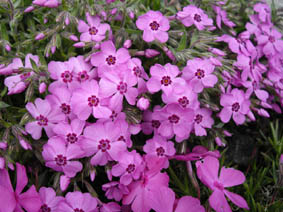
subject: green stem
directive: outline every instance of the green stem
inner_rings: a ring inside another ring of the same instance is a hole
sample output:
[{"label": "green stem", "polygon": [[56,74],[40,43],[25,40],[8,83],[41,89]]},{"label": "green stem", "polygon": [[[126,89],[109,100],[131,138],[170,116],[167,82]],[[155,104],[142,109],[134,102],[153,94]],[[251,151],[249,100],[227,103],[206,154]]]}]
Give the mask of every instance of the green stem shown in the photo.
[{"label": "green stem", "polygon": [[168,168],[170,175],[173,179],[174,184],[176,184],[183,193],[187,193],[185,189],[184,191],[185,187],[183,184],[176,175],[172,168],[169,166],[169,170]]}]

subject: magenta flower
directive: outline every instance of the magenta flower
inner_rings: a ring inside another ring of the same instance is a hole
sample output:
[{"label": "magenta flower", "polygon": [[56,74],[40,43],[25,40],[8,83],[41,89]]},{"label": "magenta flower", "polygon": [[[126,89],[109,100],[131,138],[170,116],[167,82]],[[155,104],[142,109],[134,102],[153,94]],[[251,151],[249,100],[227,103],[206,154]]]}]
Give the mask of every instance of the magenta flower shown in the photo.
[{"label": "magenta flower", "polygon": [[97,16],[92,16],[88,13],[87,12],[86,16],[88,24],[87,25],[84,21],[80,20],[78,24],[78,31],[83,34],[80,35],[80,40],[84,42],[90,42],[92,41],[99,42],[105,39],[106,35],[106,31],[110,31],[111,29],[109,25],[110,24],[102,24],[100,18]]},{"label": "magenta flower", "polygon": [[103,100],[102,96],[100,92],[102,88],[98,86],[97,81],[93,80],[92,80],[81,84],[81,87],[75,90],[73,93],[71,100],[71,105],[73,109],[74,114],[76,114],[79,119],[82,120],[87,120],[91,113],[95,118],[109,118],[112,112],[111,111],[108,107],[102,105]]},{"label": "magenta flower", "polygon": [[64,201],[60,203],[58,208],[58,212],[94,212],[97,206],[97,202],[96,198],[93,197],[89,194],[91,193],[82,193],[78,191],[74,191],[76,192],[69,192],[66,194],[65,201]]},{"label": "magenta flower", "polygon": [[[172,141],[168,141],[164,138],[162,136],[156,135],[151,139],[147,140],[145,145],[143,147],[144,152],[148,154],[149,155],[153,155],[159,157],[169,157],[175,155],[176,151],[174,147],[174,143]],[[166,160],[164,169],[169,167],[169,162],[170,161]]]},{"label": "magenta flower", "polygon": [[36,5],[44,7],[55,8],[59,6],[60,4],[61,3],[57,0],[33,0],[33,1],[32,3]]},{"label": "magenta flower", "polygon": [[129,51],[125,48],[121,48],[116,51],[116,49],[112,41],[106,41],[101,44],[101,51],[94,53],[91,57],[91,64],[96,67],[98,67],[98,73],[100,77],[106,72],[112,71],[117,72],[117,68],[119,70],[123,70],[127,68],[126,61],[127,63],[130,58]]},{"label": "magenta flower", "polygon": [[218,176],[219,166],[219,162],[216,158],[208,156],[209,157],[204,158],[203,162],[196,162],[197,170],[197,174],[200,180],[213,191],[212,195],[209,197],[209,201],[210,205],[216,212],[220,212],[224,211],[230,212],[232,211],[225,197],[225,195],[236,205],[241,208],[249,209],[249,208],[245,200],[239,195],[231,192],[225,189],[225,188],[234,186],[242,184],[245,180],[245,177],[243,173],[239,171],[232,168],[228,168],[222,167],[220,173],[219,178]]},{"label": "magenta flower", "polygon": [[206,136],[207,134],[205,128],[211,128],[214,122],[214,121],[211,117],[212,112],[208,109],[204,108],[200,109],[200,108],[195,111],[194,124],[195,135],[200,136]]},{"label": "magenta flower", "polygon": [[110,99],[109,104],[110,108],[117,108],[118,112],[122,110],[122,105],[124,95],[127,101],[130,105],[135,105],[138,93],[137,89],[133,87],[135,84],[135,79],[130,77],[132,76],[126,74],[121,77],[114,73],[105,73],[105,77],[101,79],[99,83],[100,89],[100,95],[103,97],[110,97]]},{"label": "magenta flower", "polygon": [[123,195],[125,195],[129,193],[128,187],[118,182],[114,181],[103,185],[102,186],[103,191],[106,191],[105,196],[109,199],[114,199],[116,201],[120,201],[122,199]]},{"label": "magenta flower", "polygon": [[126,152],[122,153],[118,159],[119,163],[113,166],[112,169],[112,175],[117,177],[120,176],[120,182],[124,185],[128,185],[134,180],[138,180],[141,175],[142,171],[144,170],[143,161],[140,155],[134,150],[135,151],[130,152]]},{"label": "magenta flower", "polygon": [[80,56],[76,57],[71,57],[69,60],[69,61],[73,66],[73,74],[74,80],[76,80],[81,83],[87,81],[91,80],[92,79],[96,76],[96,70],[95,72],[93,68],[92,70],[92,65],[89,63],[85,62],[85,60],[83,56]]},{"label": "magenta flower", "polygon": [[189,210],[191,212],[205,212],[205,210],[204,208],[200,203],[199,199],[189,196],[183,196],[182,198],[178,200],[178,203],[176,208],[174,212],[187,212],[189,208]]},{"label": "magenta flower", "polygon": [[39,211],[37,212],[56,212],[57,210],[57,208],[61,201],[64,201],[64,198],[58,196],[57,198],[55,191],[51,188],[41,187],[39,191],[39,194],[42,201],[42,204]]},{"label": "magenta flower", "polygon": [[162,109],[158,106],[155,106],[154,108],[154,112],[149,111],[151,110],[148,110],[144,111],[143,116],[143,122],[141,123],[141,127],[144,134],[149,135],[154,131],[154,134],[156,134],[158,130],[159,126],[160,128],[161,122],[157,119],[153,119],[153,117],[152,116],[155,111],[160,110]]},{"label": "magenta flower", "polygon": [[216,76],[212,74],[215,68],[213,64],[207,59],[204,60],[199,58],[195,58],[195,59],[187,61],[187,65],[183,70],[183,78],[187,80],[193,89],[194,92],[198,93],[202,92],[203,88],[210,87],[214,87],[218,80]]},{"label": "magenta flower", "polygon": [[19,58],[14,58],[10,64],[6,66],[0,66],[0,75],[10,75],[10,74],[18,72],[19,68],[24,66],[23,65],[22,60]]},{"label": "magenta flower", "polygon": [[32,102],[27,103],[26,108],[35,120],[35,121],[27,123],[25,127],[25,129],[33,138],[33,139],[37,140],[41,137],[42,133],[42,128],[44,128],[46,133],[48,137],[50,137],[54,134],[52,130],[55,124],[65,119],[65,116],[62,114],[57,110],[52,109],[51,105],[50,105],[49,101],[40,99],[41,98],[37,98],[35,101],[35,106]]},{"label": "magenta flower", "polygon": [[[84,150],[86,155],[89,156],[94,155],[90,161],[92,165],[100,165],[104,166],[108,161],[116,160],[120,157],[122,152],[126,151],[126,144],[123,142],[117,140],[120,136],[120,131],[118,127],[117,129],[112,122],[107,122],[105,123],[96,123],[89,126],[85,128],[84,132],[84,136],[86,139],[82,146]],[[95,131],[95,136],[92,135]]]},{"label": "magenta flower", "polygon": [[177,66],[168,63],[164,66],[160,65],[161,64],[156,64],[150,68],[150,70],[151,78],[148,80],[147,85],[149,92],[153,93],[157,92],[161,89],[167,96],[171,95],[173,93],[180,92],[181,86],[186,84],[184,80],[177,76],[181,73],[180,72]]},{"label": "magenta flower", "polygon": [[158,129],[158,133],[165,137],[170,138],[172,138],[175,133],[176,137],[176,141],[179,142],[189,137],[190,133],[192,129],[192,122],[194,117],[194,113],[193,110],[187,108],[185,109],[175,103],[171,103],[173,104],[166,105],[162,110],[156,111],[153,115],[153,119],[155,115],[161,123],[160,127]]},{"label": "magenta flower", "polygon": [[18,163],[16,163],[17,171],[17,183],[15,192],[14,190],[11,183],[8,171],[5,169],[0,169],[0,201],[1,207],[0,211],[2,212],[6,212],[23,211],[23,207],[26,211],[31,212],[38,212],[40,208],[41,204],[41,201],[39,195],[36,190],[34,185],[31,186],[26,192],[22,193],[21,193],[27,184],[28,183],[28,179],[26,174],[26,170],[24,166]]},{"label": "magenta flower", "polygon": [[204,12],[203,10],[193,5],[189,5],[185,7],[184,6],[183,10],[178,12],[177,15],[177,19],[178,19],[187,27],[189,27],[194,24],[197,28],[199,30],[204,30],[205,28],[206,27],[213,26],[213,20],[209,18],[208,17]]},{"label": "magenta flower", "polygon": [[231,28],[234,28],[232,27],[236,26],[233,22],[228,19],[226,11],[221,9],[221,7],[217,6],[213,6],[213,8],[217,15],[216,20],[217,27],[220,29],[222,28],[221,26],[221,22],[222,22],[227,26]]},{"label": "magenta flower", "polygon": [[250,100],[246,97],[244,92],[243,91],[236,88],[229,93],[226,93],[221,95],[220,104],[224,107],[221,111],[219,115],[222,122],[227,123],[231,118],[233,115],[233,119],[237,125],[242,124],[245,122],[245,115],[249,114],[250,108],[249,110],[250,104]]},{"label": "magenta flower", "polygon": [[146,14],[139,16],[136,22],[137,28],[141,30],[143,30],[143,40],[147,42],[151,42],[155,40],[157,40],[162,43],[165,43],[168,39],[168,35],[167,31],[169,30],[170,26],[168,19],[164,16],[162,14],[160,11],[155,11],[149,10]]},{"label": "magenta flower", "polygon": [[55,170],[56,171],[60,172],[64,172],[65,175],[71,178],[75,176],[77,172],[81,171],[83,167],[81,163],[77,161],[71,161],[72,159],[81,158],[84,154],[79,145],[75,144],[69,145],[67,147],[65,142],[62,138],[58,137],[53,137],[48,140],[48,143],[43,146],[43,150],[42,155],[46,163],[45,164],[46,166]]}]

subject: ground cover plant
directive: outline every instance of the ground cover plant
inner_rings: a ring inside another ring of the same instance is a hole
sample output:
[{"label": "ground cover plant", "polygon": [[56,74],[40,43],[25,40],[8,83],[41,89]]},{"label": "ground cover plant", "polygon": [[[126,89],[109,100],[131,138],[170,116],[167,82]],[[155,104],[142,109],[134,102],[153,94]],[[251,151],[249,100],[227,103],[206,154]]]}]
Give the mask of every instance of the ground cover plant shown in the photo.
[{"label": "ground cover plant", "polygon": [[282,127],[283,85],[283,42],[282,37],[283,11],[273,3],[269,4],[263,1],[223,0],[186,0],[182,1],[116,0],[2,0],[0,4],[1,35],[0,44],[0,212],[110,212],[119,211],[150,212],[191,212],[270,211],[279,212],[283,210],[283,139]]}]

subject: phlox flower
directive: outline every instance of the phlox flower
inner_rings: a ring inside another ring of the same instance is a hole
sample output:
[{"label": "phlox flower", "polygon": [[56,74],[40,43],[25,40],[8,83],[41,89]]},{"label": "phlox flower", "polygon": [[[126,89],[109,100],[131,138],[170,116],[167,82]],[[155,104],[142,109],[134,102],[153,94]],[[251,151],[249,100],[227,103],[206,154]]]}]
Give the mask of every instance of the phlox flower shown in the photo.
[{"label": "phlox flower", "polygon": [[213,8],[217,15],[216,19],[216,23],[218,28],[221,29],[221,22],[222,22],[227,26],[231,28],[234,28],[232,27],[236,26],[233,22],[228,19],[226,11],[221,9],[222,8],[218,6],[214,6]]},{"label": "phlox flower", "polygon": [[43,100],[39,98],[35,99],[35,104],[31,103],[32,102],[27,103],[26,108],[35,120],[26,124],[25,129],[33,138],[33,139],[37,140],[41,137],[42,133],[42,128],[44,128],[46,133],[48,137],[50,137],[54,134],[53,130],[52,130],[55,124],[65,119],[65,116],[58,111],[53,109],[49,101],[47,100]]},{"label": "phlox flower", "polygon": [[10,64],[6,66],[0,66],[0,75],[9,75],[13,73],[17,73],[18,72],[20,67],[24,67],[21,59],[19,58],[14,58]]},{"label": "phlox flower", "polygon": [[185,7],[184,6],[183,10],[178,12],[177,15],[177,19],[178,19],[187,27],[189,27],[194,24],[197,28],[199,30],[204,30],[205,28],[206,27],[213,26],[213,20],[209,18],[208,17],[204,12],[203,10],[193,5],[189,5]]},{"label": "phlox flower", "polygon": [[212,112],[208,109],[204,108],[200,108],[196,110],[195,109],[194,126],[195,135],[200,136],[206,136],[207,134],[205,128],[211,128],[214,122],[214,121],[211,117]]},{"label": "phlox flower", "polygon": [[105,39],[106,35],[106,32],[111,30],[110,25],[105,23],[103,24],[98,16],[92,16],[88,13],[87,12],[86,17],[88,24],[87,24],[82,20],[79,21],[78,26],[78,31],[83,34],[80,35],[80,40],[84,42],[90,42],[92,41],[99,42]]},{"label": "phlox flower", "polygon": [[215,157],[208,156],[201,162],[196,162],[197,170],[197,174],[200,180],[213,191],[212,195],[209,198],[209,202],[211,207],[217,212],[232,212],[232,211],[225,197],[225,195],[236,205],[241,208],[249,209],[249,208],[245,200],[239,195],[231,192],[224,188],[235,186],[242,184],[245,180],[244,174],[240,171],[236,170],[232,168],[228,168],[222,167],[219,176],[218,175],[219,167],[219,163],[218,159],[214,158]]},{"label": "phlox flower", "polygon": [[66,144],[64,140],[60,137],[56,137],[54,136],[48,140],[47,144],[44,145],[42,155],[45,161],[45,165],[50,168],[54,169],[54,170],[59,172],[63,172],[66,176],[71,178],[75,176],[77,172],[81,171],[83,167],[81,163],[77,161],[72,161],[72,159],[81,158],[84,154],[79,145],[75,144],[70,145],[66,146]]},{"label": "phlox flower", "polygon": [[75,192],[68,192],[65,197],[65,201],[61,202],[58,207],[57,211],[60,212],[94,212],[97,207],[97,202],[96,198],[92,197],[90,193],[82,193],[78,191],[73,191]]},{"label": "phlox flower", "polygon": [[[92,156],[91,161],[90,161],[92,165],[100,165],[105,166],[108,161],[117,160],[126,149],[126,145],[123,141],[117,141],[120,136],[120,132],[119,128],[115,128],[114,123],[110,122],[103,123],[96,123],[86,127],[84,131],[84,136],[87,140],[81,145],[87,156]],[[94,134],[95,132],[95,136],[93,136]]]},{"label": "phlox flower", "polygon": [[114,181],[111,182],[103,185],[102,186],[102,190],[106,192],[105,195],[108,199],[114,199],[116,201],[120,201],[124,195],[129,193],[128,187],[118,182]]},{"label": "phlox flower", "polygon": [[149,92],[153,93],[157,92],[161,89],[167,96],[171,95],[174,92],[181,92],[180,88],[183,88],[180,86],[185,85],[185,80],[177,76],[182,73],[179,71],[178,67],[169,63],[168,62],[165,66],[159,65],[161,64],[156,64],[150,68],[150,71],[151,77],[147,82],[147,87],[149,91]]},{"label": "phlox flower", "polygon": [[116,177],[120,176],[120,182],[124,185],[128,185],[134,180],[138,180],[141,175],[144,169],[143,161],[140,155],[134,150],[135,151],[130,152],[126,152],[122,153],[118,159],[118,164],[117,164],[113,166],[111,171],[113,176],[117,176]]},{"label": "phlox flower", "polygon": [[33,0],[33,1],[32,3],[36,5],[44,7],[55,8],[59,6],[60,4],[61,3],[57,0]]},{"label": "phlox flower", "polygon": [[28,180],[25,167],[22,165],[18,163],[16,163],[17,171],[17,183],[15,192],[14,190],[11,183],[8,171],[5,169],[0,169],[0,203],[1,205],[0,212],[6,212],[23,211],[22,207],[23,208],[27,211],[32,212],[38,212],[40,208],[41,204],[40,196],[39,195],[36,190],[34,185],[31,186],[26,192],[22,193],[23,189],[24,189],[28,182]]},{"label": "phlox flower", "polygon": [[245,115],[249,114],[250,108],[249,110],[250,104],[251,104],[249,99],[242,90],[236,88],[231,91],[232,92],[226,93],[221,95],[220,104],[224,107],[221,111],[219,115],[222,122],[227,123],[231,118],[232,115],[233,119],[237,125],[242,124],[245,122]]},{"label": "phlox flower", "polygon": [[272,24],[271,23],[271,10],[268,4],[264,3],[258,3],[256,4],[255,4],[253,9],[258,13],[258,18],[259,18],[261,22],[266,23]]},{"label": "phlox flower", "polygon": [[71,98],[71,105],[73,109],[74,114],[76,114],[79,119],[82,120],[86,120],[91,114],[96,118],[108,118],[111,114],[111,110],[107,107],[103,105],[103,98],[100,92],[102,88],[99,86],[96,80],[90,80],[92,81],[87,81],[81,84],[80,88],[74,90],[73,94]]},{"label": "phlox flower", "polygon": [[205,210],[204,208],[200,203],[199,199],[189,196],[184,196],[178,200],[177,206],[174,212],[187,212],[189,208],[189,210],[191,212],[205,212]]},{"label": "phlox flower", "polygon": [[106,203],[101,203],[103,204],[96,208],[97,209],[93,212],[121,212],[121,207],[118,203],[114,202],[110,202]]},{"label": "phlox flower", "polygon": [[[152,113],[150,110],[143,111],[143,120],[141,124],[141,128],[144,134],[148,135],[152,134],[153,131],[155,135],[158,131],[159,126],[160,128],[161,122],[157,119],[153,119],[153,117],[152,116],[155,111],[160,110],[161,110],[160,106],[155,106]],[[157,118],[156,116],[155,118]]]},{"label": "phlox flower", "polygon": [[112,41],[109,40],[102,43],[101,42],[101,47],[99,52],[94,53],[91,57],[91,64],[96,67],[98,68],[98,74],[101,78],[103,76],[105,72],[113,71],[115,72],[119,72],[119,70],[123,70],[123,69],[127,68],[127,64],[126,64],[130,58],[130,54],[126,48],[121,48],[116,51],[116,49]]},{"label": "phlox flower", "polygon": [[[176,151],[174,147],[174,143],[171,141],[167,141],[164,137],[157,135],[156,135],[151,139],[147,140],[145,145],[143,147],[144,152],[149,155],[153,155],[159,157],[169,157],[175,155]],[[167,159],[164,165],[166,166],[163,168],[168,168],[169,166],[169,162]]]},{"label": "phlox flower", "polygon": [[51,188],[41,187],[39,191],[39,195],[42,202],[42,204],[39,211],[37,212],[56,212],[58,206],[61,201],[64,201],[64,198],[62,197],[56,196],[56,195],[55,191]]},{"label": "phlox flower", "polygon": [[167,105],[160,110],[156,111],[153,115],[154,120],[156,116],[161,124],[159,128],[158,129],[158,133],[165,137],[170,138],[172,138],[175,133],[176,137],[176,141],[179,142],[189,137],[190,133],[192,129],[192,123],[194,116],[194,112],[192,109],[186,108],[185,109],[175,103],[174,103]]},{"label": "phlox flower", "polygon": [[190,85],[193,89],[194,92],[198,93],[202,92],[203,88],[210,87],[214,87],[218,80],[216,76],[213,73],[215,66],[209,61],[211,60],[206,59],[194,58],[196,59],[188,60],[186,66],[183,70],[183,77]]},{"label": "phlox flower", "polygon": [[137,89],[133,87],[135,84],[135,79],[130,77],[132,76],[126,74],[121,77],[115,73],[113,72],[111,73],[105,73],[103,78],[99,81],[100,93],[101,96],[107,98],[105,97],[110,97],[109,106],[112,108],[117,108],[118,112],[122,110],[122,105],[124,95],[127,101],[130,105],[135,105],[138,93]]},{"label": "phlox flower", "polygon": [[168,35],[167,31],[168,31],[170,27],[169,21],[165,16],[164,17],[160,11],[155,11],[149,10],[146,14],[139,16],[136,22],[137,28],[141,30],[143,30],[143,40],[147,42],[151,42],[155,40],[157,40],[162,43],[166,43],[168,39]]},{"label": "phlox flower", "polygon": [[73,74],[74,80],[76,80],[81,83],[88,81],[92,79],[96,76],[96,72],[93,68],[92,70],[92,65],[89,63],[85,62],[85,60],[83,56],[80,56],[76,57],[72,57],[69,59],[69,63],[73,65]]}]

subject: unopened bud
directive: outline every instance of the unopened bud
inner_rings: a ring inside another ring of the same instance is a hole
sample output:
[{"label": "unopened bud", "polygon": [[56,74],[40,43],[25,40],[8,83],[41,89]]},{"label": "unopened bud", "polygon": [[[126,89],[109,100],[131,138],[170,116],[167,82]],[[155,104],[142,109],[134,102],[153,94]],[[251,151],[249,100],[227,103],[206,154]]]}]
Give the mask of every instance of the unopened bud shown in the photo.
[{"label": "unopened bud", "polygon": [[54,54],[56,50],[56,46],[52,46],[51,49],[51,53]]},{"label": "unopened bud", "polygon": [[63,191],[65,191],[67,188],[70,182],[70,178],[65,175],[62,175],[60,178],[60,189]]},{"label": "unopened bud", "polygon": [[135,54],[135,56],[144,56],[145,54],[145,52],[143,51],[137,51]]},{"label": "unopened bud", "polygon": [[21,146],[26,150],[30,149],[31,151],[32,149],[32,148],[30,144],[25,141],[21,136],[19,139],[19,141]]},{"label": "unopened bud", "polygon": [[27,13],[33,11],[35,8],[32,6],[27,7],[24,11],[24,13]]},{"label": "unopened bud", "polygon": [[123,47],[128,49],[129,48],[131,47],[132,43],[132,41],[128,39],[128,40],[125,41],[123,45]]},{"label": "unopened bud", "polygon": [[96,174],[94,169],[92,170],[90,170],[90,178],[92,182],[94,181]]},{"label": "unopened bud", "polygon": [[270,117],[269,113],[265,110],[261,108],[262,109],[257,110],[257,113],[261,116],[269,118]]},{"label": "unopened bud", "polygon": [[132,11],[130,11],[129,14],[130,19],[134,19],[135,15],[136,14]]},{"label": "unopened bud", "polygon": [[148,109],[148,108],[150,104],[149,100],[146,98],[142,97],[138,100],[137,105],[137,106],[140,110],[144,110]]},{"label": "unopened bud", "polygon": [[225,147],[226,146],[225,143],[223,143],[221,139],[218,137],[217,138],[216,136],[215,141],[218,146],[222,146]]},{"label": "unopened bud", "polygon": [[7,52],[11,51],[11,48],[9,44],[6,44],[5,47],[6,51],[9,51]]},{"label": "unopened bud", "polygon": [[111,10],[111,15],[112,15],[116,14],[117,10],[117,8],[115,8]]},{"label": "unopened bud", "polygon": [[78,42],[73,45],[73,46],[77,48],[81,48],[85,46],[85,43],[83,42]]},{"label": "unopened bud", "polygon": [[160,52],[156,50],[152,49],[146,49],[145,51],[145,55],[147,58],[151,58],[156,56],[160,54]]},{"label": "unopened bud", "polygon": [[40,40],[44,38],[46,36],[42,33],[40,33],[36,35],[35,40]]},{"label": "unopened bud", "polygon": [[6,150],[7,148],[7,143],[5,142],[0,142],[0,149]]},{"label": "unopened bud", "polygon": [[69,38],[71,40],[77,42],[78,40],[77,36],[73,35],[70,35]]},{"label": "unopened bud", "polygon": [[0,170],[4,168],[5,166],[5,159],[2,157],[0,157]]},{"label": "unopened bud", "polygon": [[228,137],[232,136],[232,134],[226,130],[223,131],[223,132],[225,136],[229,136]]},{"label": "unopened bud", "polygon": [[43,83],[40,83],[39,88],[39,93],[44,93],[46,89],[46,87],[47,87],[45,82],[41,82]]}]

